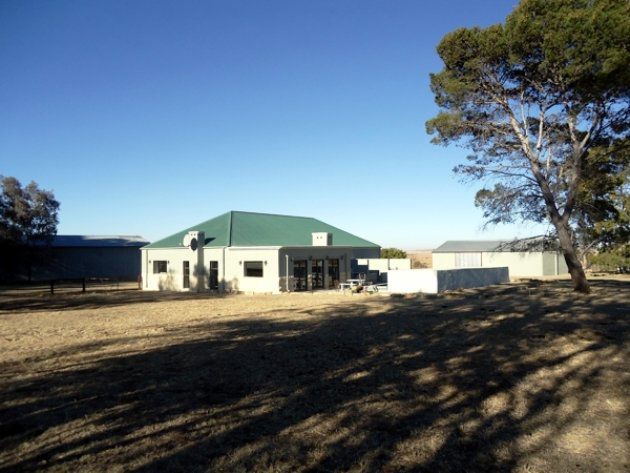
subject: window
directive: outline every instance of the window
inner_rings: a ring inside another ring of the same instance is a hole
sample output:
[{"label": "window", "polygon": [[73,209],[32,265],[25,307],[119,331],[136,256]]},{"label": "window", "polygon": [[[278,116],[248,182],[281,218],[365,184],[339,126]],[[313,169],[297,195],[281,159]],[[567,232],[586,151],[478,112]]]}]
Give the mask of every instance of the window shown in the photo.
[{"label": "window", "polygon": [[455,268],[464,268],[481,267],[481,253],[455,253]]},{"label": "window", "polygon": [[210,261],[209,264],[209,289],[213,290],[217,290],[218,288],[218,261]]},{"label": "window", "polygon": [[183,288],[190,288],[190,268],[189,261],[183,261]]},{"label": "window", "polygon": [[263,261],[245,261],[244,264],[244,275],[247,277],[263,277]]},{"label": "window", "polygon": [[153,272],[154,274],[161,273],[166,273],[167,271],[167,261],[153,261]]}]

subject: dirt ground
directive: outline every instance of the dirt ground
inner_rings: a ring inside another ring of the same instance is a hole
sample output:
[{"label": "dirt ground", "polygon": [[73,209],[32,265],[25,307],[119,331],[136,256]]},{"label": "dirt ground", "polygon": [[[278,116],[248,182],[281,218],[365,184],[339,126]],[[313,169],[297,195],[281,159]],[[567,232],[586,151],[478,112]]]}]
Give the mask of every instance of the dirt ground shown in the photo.
[{"label": "dirt ground", "polygon": [[630,355],[629,351],[630,281],[596,280],[591,296],[574,296],[567,281],[518,284],[453,293],[437,297],[397,297],[322,293],[273,296],[162,294],[122,291],[115,293],[0,298],[0,470],[87,471],[412,471],[622,472],[630,469]]}]

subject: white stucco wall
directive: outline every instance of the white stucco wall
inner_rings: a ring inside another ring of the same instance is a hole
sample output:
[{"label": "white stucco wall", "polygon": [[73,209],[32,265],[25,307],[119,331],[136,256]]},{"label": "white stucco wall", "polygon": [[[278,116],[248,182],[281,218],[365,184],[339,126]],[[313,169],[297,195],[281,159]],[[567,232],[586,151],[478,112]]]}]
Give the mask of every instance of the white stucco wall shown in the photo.
[{"label": "white stucco wall", "polygon": [[509,282],[509,271],[507,267],[498,268],[469,268],[444,270],[426,269],[394,270],[388,272],[388,292],[393,293],[436,293],[448,290],[479,287]]},{"label": "white stucco wall", "polygon": [[[224,291],[267,292],[278,292],[278,249],[246,249],[234,248],[201,248],[194,252],[187,248],[159,249],[148,249],[142,251],[143,288],[149,290],[180,290],[202,291],[207,290],[210,270],[210,261],[216,261],[218,265],[218,274],[219,290]],[[244,270],[244,261],[263,261],[263,277],[246,277]],[[183,289],[183,261],[189,261],[190,267],[190,289]],[[153,261],[159,260],[168,261],[167,273],[153,274]]]},{"label": "white stucco wall", "polygon": [[[259,248],[250,248],[230,247],[226,249],[225,274],[226,289],[233,291],[265,293],[272,293],[279,292],[279,267],[278,248],[263,249]],[[263,264],[263,277],[249,277],[245,275],[245,262],[250,261],[261,261]]]},{"label": "white stucco wall", "polygon": [[[286,255],[289,255],[289,277],[293,277],[293,260],[307,260],[308,278],[308,289],[312,288],[311,269],[311,260],[316,259],[324,259],[324,287],[329,289],[328,263],[329,259],[339,259],[339,282],[350,278],[350,263],[354,253],[351,247],[318,246],[316,247],[245,247],[201,248],[194,252],[188,248],[150,249],[142,250],[142,288],[148,290],[203,291],[208,289],[210,260],[218,262],[218,272],[219,290],[264,293],[275,293],[286,290]],[[261,261],[263,265],[263,277],[245,277],[245,265],[246,261]],[[183,289],[183,261],[190,261],[190,289]],[[153,274],[153,261],[167,261],[167,273]]]},{"label": "white stucco wall", "polygon": [[393,270],[388,272],[388,292],[398,294],[407,293],[415,293],[419,292],[426,293],[438,293],[438,284],[437,271],[430,269],[409,269],[407,270]]},{"label": "white stucco wall", "polygon": [[[193,251],[188,248],[174,248],[170,249],[151,249],[141,250],[142,258],[142,283],[143,289],[154,290],[205,290],[207,286],[207,259],[208,255],[205,249]],[[188,260],[190,271],[190,289],[183,288],[183,262]],[[153,272],[153,261],[167,261],[167,272],[155,274]]]}]

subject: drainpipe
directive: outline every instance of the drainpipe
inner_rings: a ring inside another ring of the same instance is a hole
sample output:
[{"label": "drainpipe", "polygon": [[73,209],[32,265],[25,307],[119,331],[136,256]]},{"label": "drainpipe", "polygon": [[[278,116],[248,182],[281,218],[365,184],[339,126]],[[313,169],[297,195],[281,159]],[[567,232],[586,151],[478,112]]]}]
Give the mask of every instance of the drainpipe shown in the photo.
[{"label": "drainpipe", "polygon": [[144,276],[145,288],[148,288],[148,270],[149,266],[148,253],[146,250],[140,250],[143,251],[145,257],[144,258],[145,263],[144,266],[144,271],[145,275]]},{"label": "drainpipe", "polygon": [[226,247],[223,247],[222,252],[222,266],[221,264],[222,270],[222,280],[223,292],[226,292],[226,288],[225,271],[225,253]]},{"label": "drainpipe", "polygon": [[286,291],[289,292],[290,292],[289,278],[289,255],[285,253],[286,265],[285,281],[286,287]]}]

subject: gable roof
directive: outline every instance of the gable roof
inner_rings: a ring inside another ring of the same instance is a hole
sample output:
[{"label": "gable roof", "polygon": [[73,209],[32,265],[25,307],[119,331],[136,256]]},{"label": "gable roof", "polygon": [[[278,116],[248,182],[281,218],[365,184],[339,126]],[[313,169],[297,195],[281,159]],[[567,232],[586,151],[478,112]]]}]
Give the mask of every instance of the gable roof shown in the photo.
[{"label": "gable roof", "polygon": [[133,235],[56,235],[51,242],[51,247],[138,247],[146,246],[149,242],[141,236]]},{"label": "gable roof", "polygon": [[457,240],[447,241],[432,252],[434,253],[473,252],[522,252],[545,251],[557,251],[559,248],[557,240],[551,237],[545,236],[536,236],[527,238],[510,240]]},{"label": "gable roof", "polygon": [[450,240],[452,241],[447,241],[437,248],[433,250],[434,253],[455,252],[483,252],[494,251],[499,246],[506,242],[502,240]]},{"label": "gable roof", "polygon": [[205,235],[205,247],[241,246],[312,246],[312,232],[328,232],[333,234],[333,246],[370,247],[380,246],[313,218],[238,211],[231,211],[183,230],[153,243],[145,248],[174,248],[183,247],[182,240],[187,231],[203,231]]}]

